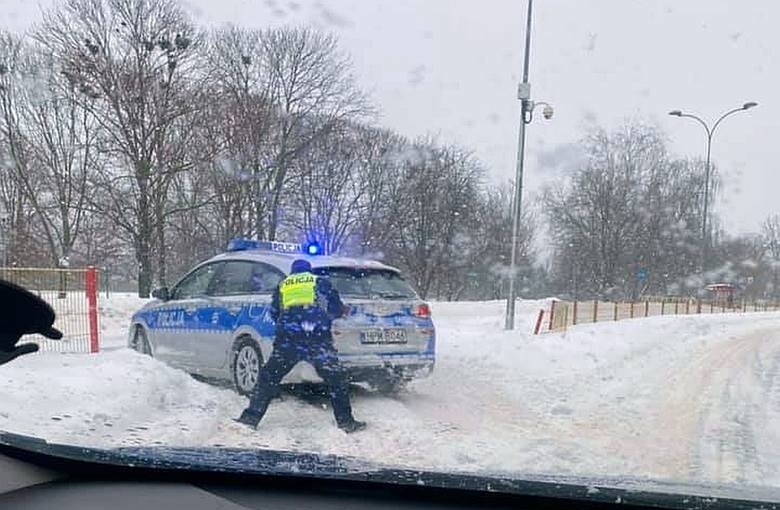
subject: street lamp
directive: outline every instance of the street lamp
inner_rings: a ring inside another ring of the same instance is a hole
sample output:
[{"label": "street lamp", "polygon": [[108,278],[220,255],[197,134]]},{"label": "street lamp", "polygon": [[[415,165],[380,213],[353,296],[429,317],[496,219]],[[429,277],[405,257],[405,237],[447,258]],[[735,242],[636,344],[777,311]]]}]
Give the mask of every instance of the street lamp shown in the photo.
[{"label": "street lamp", "polygon": [[516,269],[518,254],[518,247],[523,179],[523,169],[525,142],[525,126],[532,121],[535,105],[543,105],[542,113],[545,119],[550,119],[553,115],[553,107],[547,103],[534,103],[530,97],[530,84],[528,80],[531,36],[532,6],[534,0],[528,0],[527,17],[524,57],[523,80],[518,86],[518,98],[521,102],[521,119],[518,137],[518,149],[515,186],[512,208],[513,225],[512,230],[512,240],[509,279],[509,288],[506,308],[505,329],[509,330],[514,329],[515,303],[517,293],[516,288]]},{"label": "street lamp", "polygon": [[758,105],[758,102],[746,102],[742,106],[730,110],[721,115],[711,127],[702,119],[698,116],[678,110],[669,111],[669,115],[679,117],[685,117],[693,119],[700,123],[704,128],[707,134],[707,147],[705,173],[705,188],[703,209],[702,232],[701,272],[704,273],[708,256],[709,245],[707,231],[709,192],[710,168],[712,139],[716,129],[726,117],[739,112],[745,111]]}]

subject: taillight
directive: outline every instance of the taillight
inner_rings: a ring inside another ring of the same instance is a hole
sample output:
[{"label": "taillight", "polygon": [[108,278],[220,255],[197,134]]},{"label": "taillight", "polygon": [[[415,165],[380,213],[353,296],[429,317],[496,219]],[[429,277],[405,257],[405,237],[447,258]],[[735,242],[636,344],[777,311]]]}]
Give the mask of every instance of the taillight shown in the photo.
[{"label": "taillight", "polygon": [[424,304],[417,305],[415,309],[414,315],[419,318],[431,318],[431,312],[430,308],[428,304],[422,303]]}]

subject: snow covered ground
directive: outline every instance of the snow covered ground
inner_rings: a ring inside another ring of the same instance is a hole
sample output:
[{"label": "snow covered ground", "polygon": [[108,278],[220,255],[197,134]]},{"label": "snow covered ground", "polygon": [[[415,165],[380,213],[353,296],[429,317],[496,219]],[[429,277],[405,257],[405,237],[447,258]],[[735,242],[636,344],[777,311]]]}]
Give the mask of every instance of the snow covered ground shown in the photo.
[{"label": "snow covered ground", "polygon": [[503,302],[434,303],[433,312],[438,331],[437,365],[432,377],[413,383],[408,392],[390,399],[357,389],[353,403],[356,416],[370,423],[367,431],[347,436],[336,428],[326,401],[306,401],[287,395],[273,403],[259,430],[252,431],[232,422],[247,402],[230,390],[198,382],[186,374],[124,348],[127,319],[141,301],[131,296],[116,294],[102,300],[101,325],[104,350],[98,355],[49,354],[24,357],[0,369],[0,429],[43,437],[51,441],[97,446],[164,445],[270,448],[341,454],[390,465],[450,470],[654,478],[664,480],[780,486],[780,313],[759,313],[716,316],[664,317],[578,326],[566,332],[533,336],[530,332],[541,302],[520,303],[518,331],[503,332]]}]

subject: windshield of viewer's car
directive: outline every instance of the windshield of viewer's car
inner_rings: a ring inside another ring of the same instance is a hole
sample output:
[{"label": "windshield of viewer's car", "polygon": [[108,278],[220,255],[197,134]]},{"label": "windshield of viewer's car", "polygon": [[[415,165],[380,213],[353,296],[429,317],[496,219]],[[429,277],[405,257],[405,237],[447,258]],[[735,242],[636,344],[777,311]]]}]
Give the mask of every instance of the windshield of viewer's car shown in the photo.
[{"label": "windshield of viewer's car", "polygon": [[778,0],[265,0],[3,0],[0,12],[0,280],[15,282],[50,303],[62,340],[31,334],[20,339],[41,346],[36,353],[0,350],[0,430],[69,445],[105,448],[144,447],[143,456],[174,447],[283,451],[300,472],[316,471],[305,459],[330,459],[327,469],[364,470],[369,466],[553,480],[593,480],[625,485],[664,481],[708,495],[754,485],[780,490],[780,148]]}]

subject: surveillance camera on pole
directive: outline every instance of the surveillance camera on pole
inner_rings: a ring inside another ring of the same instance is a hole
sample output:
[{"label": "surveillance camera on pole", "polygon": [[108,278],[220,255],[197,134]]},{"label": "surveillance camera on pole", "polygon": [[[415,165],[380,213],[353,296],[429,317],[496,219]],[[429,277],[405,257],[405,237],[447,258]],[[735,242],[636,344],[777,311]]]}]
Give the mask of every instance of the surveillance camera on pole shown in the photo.
[{"label": "surveillance camera on pole", "polygon": [[513,218],[511,256],[510,260],[508,294],[506,306],[505,329],[509,330],[514,329],[515,307],[515,302],[517,295],[516,281],[517,277],[517,270],[518,246],[522,197],[523,173],[523,167],[525,144],[525,126],[532,121],[534,108],[538,105],[543,105],[542,114],[544,118],[548,120],[552,118],[554,111],[550,104],[543,102],[535,104],[531,99],[531,87],[528,79],[530,51],[532,10],[533,0],[528,0],[528,5],[526,25],[524,61],[522,82],[518,85],[517,96],[521,103],[521,119],[518,137],[518,146],[515,185],[512,216]]}]

